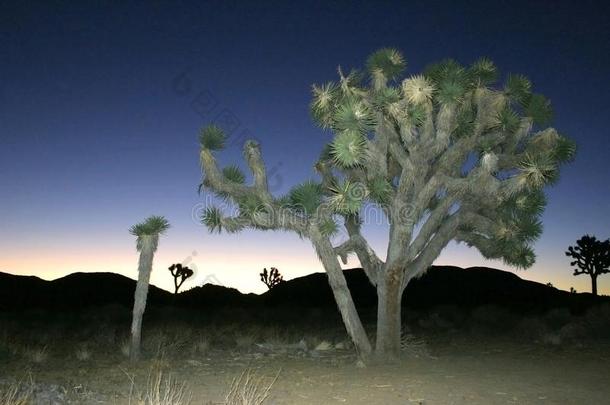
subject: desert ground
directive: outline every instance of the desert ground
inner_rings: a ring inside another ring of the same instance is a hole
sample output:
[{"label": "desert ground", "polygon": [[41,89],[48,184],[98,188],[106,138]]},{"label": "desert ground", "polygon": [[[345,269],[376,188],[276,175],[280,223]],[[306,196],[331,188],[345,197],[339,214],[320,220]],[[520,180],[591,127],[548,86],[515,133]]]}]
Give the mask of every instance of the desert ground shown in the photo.
[{"label": "desert ground", "polygon": [[461,311],[456,308],[440,308],[420,313],[406,312],[402,359],[392,364],[361,364],[335,314],[309,310],[303,313],[250,313],[247,309],[206,314],[168,308],[151,309],[146,316],[143,333],[145,358],[135,364],[128,360],[129,309],[119,306],[65,313],[47,313],[40,311],[2,314],[0,327],[0,404],[24,403],[43,404],[350,404],[610,404],[610,387],[606,381],[610,371],[610,305],[601,305],[578,315],[559,309],[534,317],[520,317],[496,307],[484,306],[471,311]]}]

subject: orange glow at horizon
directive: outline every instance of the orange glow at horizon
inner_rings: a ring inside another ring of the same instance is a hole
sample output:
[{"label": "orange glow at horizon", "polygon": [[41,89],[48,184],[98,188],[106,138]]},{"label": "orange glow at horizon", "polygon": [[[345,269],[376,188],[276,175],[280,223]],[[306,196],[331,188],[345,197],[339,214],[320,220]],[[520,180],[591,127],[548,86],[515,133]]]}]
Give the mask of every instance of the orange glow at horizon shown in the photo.
[{"label": "orange glow at horizon", "polygon": [[[238,289],[243,293],[262,293],[267,289],[259,280],[258,273],[265,267],[277,267],[287,280],[315,272],[324,272],[323,268],[311,247],[287,246],[279,251],[267,244],[265,248],[254,246],[243,249],[238,256],[228,247],[215,246],[213,253],[194,250],[187,250],[174,245],[161,245],[155,257],[151,283],[172,292],[173,281],[167,268],[172,263],[181,262],[196,271],[194,276],[183,285],[182,290],[198,286],[208,282]],[[113,253],[105,251],[102,259],[95,249],[79,249],[67,256],[60,251],[52,249],[38,250],[35,258],[31,257],[22,250],[16,249],[10,252],[3,252],[0,262],[0,271],[21,275],[33,275],[48,280],[56,279],[75,272],[114,272],[136,279],[138,255],[134,247],[128,244],[124,249],[116,249]],[[506,266],[500,261],[488,261],[481,257],[475,250],[453,244],[446,248],[434,264],[439,265],[452,265],[461,267],[486,266],[514,272],[521,278],[545,284],[550,281],[558,289],[569,290],[572,286],[579,292],[589,292],[591,287],[589,277],[585,275],[574,277],[564,260],[541,259],[529,270],[516,270]],[[599,294],[610,295],[610,278],[599,277],[598,282]],[[359,263],[353,256],[344,268],[358,267]]]}]

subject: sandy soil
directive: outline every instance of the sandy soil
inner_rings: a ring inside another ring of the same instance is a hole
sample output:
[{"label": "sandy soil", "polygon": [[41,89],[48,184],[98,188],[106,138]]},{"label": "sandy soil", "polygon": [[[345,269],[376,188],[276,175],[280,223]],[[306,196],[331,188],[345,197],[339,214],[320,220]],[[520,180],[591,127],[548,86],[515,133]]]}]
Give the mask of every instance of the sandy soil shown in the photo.
[{"label": "sandy soil", "polygon": [[56,393],[38,396],[48,403],[94,403],[127,404],[145,395],[151,370],[162,370],[162,382],[169,375],[191,392],[193,404],[220,404],[224,402],[233,380],[247,370],[260,389],[273,383],[265,404],[551,404],[610,404],[610,344],[593,347],[570,347],[509,342],[498,339],[474,339],[470,337],[449,341],[428,339],[426,345],[405,352],[405,357],[395,364],[358,367],[352,351],[334,349],[317,351],[267,350],[254,346],[246,350],[211,351],[205,354],[172,361],[161,358],[131,364],[119,354],[107,355],[93,353],[87,361],[51,357],[38,364],[11,362],[0,366],[0,381],[34,380],[39,391],[50,390]]}]

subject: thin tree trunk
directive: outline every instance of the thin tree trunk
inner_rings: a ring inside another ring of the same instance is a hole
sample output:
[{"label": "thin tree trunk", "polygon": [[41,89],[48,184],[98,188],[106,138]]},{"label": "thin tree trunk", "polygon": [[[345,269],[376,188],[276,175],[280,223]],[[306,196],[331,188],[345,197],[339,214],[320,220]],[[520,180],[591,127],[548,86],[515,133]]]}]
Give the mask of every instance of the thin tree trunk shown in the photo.
[{"label": "thin tree trunk", "polygon": [[401,310],[402,290],[402,279],[399,271],[384,273],[383,279],[377,285],[378,304],[377,323],[376,356],[382,360],[397,360],[400,354],[401,344]]},{"label": "thin tree trunk", "polygon": [[596,296],[597,296],[597,277],[596,275],[592,275],[592,294]]},{"label": "thin tree trunk", "polygon": [[353,342],[360,358],[365,361],[369,358],[372,351],[371,345],[358,314],[346,281],[343,271],[339,265],[336,255],[332,246],[328,240],[319,235],[313,234],[311,238],[317,253],[327,273],[330,286],[347,331]]},{"label": "thin tree trunk", "polygon": [[141,351],[141,332],[142,320],[145,309],[154,254],[155,244],[151,237],[143,236],[138,268],[138,279],[134,296],[134,302],[131,332],[130,360],[134,361],[139,360]]}]

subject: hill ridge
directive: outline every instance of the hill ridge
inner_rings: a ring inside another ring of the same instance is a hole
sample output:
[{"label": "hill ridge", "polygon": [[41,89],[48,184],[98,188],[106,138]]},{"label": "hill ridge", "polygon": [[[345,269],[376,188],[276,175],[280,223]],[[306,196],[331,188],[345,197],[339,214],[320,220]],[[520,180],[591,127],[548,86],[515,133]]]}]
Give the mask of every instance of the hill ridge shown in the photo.
[{"label": "hill ridge", "polygon": [[[423,276],[412,281],[406,289],[403,301],[404,306],[416,309],[425,309],[441,305],[453,305],[463,307],[472,307],[484,305],[496,305],[520,311],[542,310],[557,306],[578,307],[602,300],[610,301],[607,297],[594,297],[587,293],[573,294],[532,281],[523,279],[514,273],[498,269],[479,266],[464,268],[456,266],[433,266]],[[45,280],[35,276],[23,276],[0,272],[0,310],[16,310],[41,308],[52,309],[68,309],[115,304],[132,306],[136,281],[122,274],[109,272],[84,272],[80,271],[52,280]],[[261,294],[243,293],[232,287],[226,287],[208,283],[184,291],[176,295],[152,285],[149,289],[149,306],[174,306],[195,308],[218,307],[336,307],[325,272],[317,272],[289,280]],[[376,308],[376,291],[360,268],[344,269],[345,276],[356,305],[360,308]]]}]

